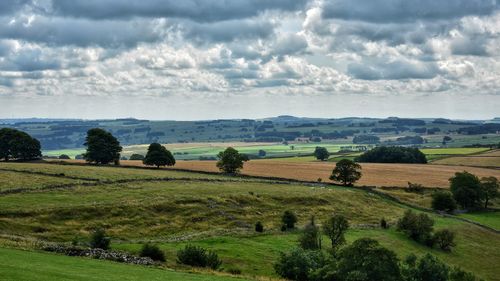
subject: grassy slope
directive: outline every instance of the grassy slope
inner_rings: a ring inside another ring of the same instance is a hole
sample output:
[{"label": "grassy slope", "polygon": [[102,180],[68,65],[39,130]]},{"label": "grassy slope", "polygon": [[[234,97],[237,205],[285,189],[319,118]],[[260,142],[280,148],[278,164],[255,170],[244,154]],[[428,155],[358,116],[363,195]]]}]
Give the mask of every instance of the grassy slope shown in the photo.
[{"label": "grassy slope", "polygon": [[128,265],[104,261],[94,260],[82,258],[69,257],[47,253],[32,252],[17,250],[0,248],[0,279],[7,281],[14,280],[21,280],[25,281],[34,280],[40,281],[79,280],[105,280],[109,281],[138,280],[153,280],[208,281],[243,280],[233,278],[211,275],[193,274],[140,266]]},{"label": "grassy slope", "polygon": [[[104,226],[115,240],[115,246],[137,251],[138,243],[152,240],[161,244],[168,254],[169,264],[174,262],[174,250],[183,243],[168,243],[177,238],[187,239],[215,249],[220,253],[227,267],[238,267],[248,274],[272,274],[271,262],[276,259],[278,252],[292,247],[296,239],[294,235],[264,235],[242,239],[232,235],[239,233],[251,234],[255,221],[262,220],[267,228],[276,231],[280,227],[279,216],[286,209],[292,209],[298,213],[302,225],[310,215],[316,215],[319,222],[334,212],[345,214],[354,226],[361,224],[376,224],[381,217],[385,217],[393,224],[406,208],[362,191],[337,187],[329,189],[299,185],[246,182],[236,183],[175,181],[171,182],[143,182],[103,185],[91,187],[80,187],[73,190],[58,190],[15,194],[0,196],[0,234],[40,238],[55,241],[69,241],[75,237],[87,237],[89,231],[97,226]],[[458,231],[459,246],[452,254],[431,251],[452,264],[460,265],[490,280],[500,275],[495,265],[500,261],[499,236],[469,224],[448,219],[437,218],[437,228],[448,227]],[[376,229],[364,230],[357,229],[349,233],[349,241],[362,236],[374,237],[403,256],[410,252],[423,253],[430,250],[393,231],[384,231]],[[30,164],[19,164],[18,168],[43,169],[67,169],[76,175],[84,176],[92,173],[104,178],[118,179],[121,175],[142,176],[143,171],[166,174],[170,171],[159,171],[96,167],[66,166]],[[198,175],[187,172],[194,178]],[[200,241],[204,237],[211,237]]]}]

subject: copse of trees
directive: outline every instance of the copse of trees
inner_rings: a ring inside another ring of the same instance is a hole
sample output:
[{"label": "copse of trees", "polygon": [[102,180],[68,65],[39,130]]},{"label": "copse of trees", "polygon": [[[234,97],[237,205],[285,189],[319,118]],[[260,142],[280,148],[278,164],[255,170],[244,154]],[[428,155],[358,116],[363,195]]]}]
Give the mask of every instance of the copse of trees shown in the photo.
[{"label": "copse of trees", "polygon": [[116,164],[119,163],[120,155],[122,148],[119,141],[110,133],[104,130],[97,128],[92,128],[87,133],[86,140],[84,144],[87,148],[87,152],[83,154],[86,161],[90,163],[101,164],[108,164],[112,162]]},{"label": "copse of trees", "polygon": [[57,158],[61,160],[66,160],[71,159],[68,155],[64,154],[62,154]]},{"label": "copse of trees", "polygon": [[427,163],[426,157],[418,148],[396,147],[380,146],[367,151],[355,159],[357,162],[378,163],[423,163],[423,164]]},{"label": "copse of trees", "polygon": [[145,155],[137,154],[132,154],[129,159],[129,160],[138,161],[143,161],[145,157],[143,156]]},{"label": "copse of trees", "polygon": [[158,168],[161,166],[174,166],[176,162],[174,157],[170,151],[165,148],[165,147],[158,143],[152,143],[148,148],[147,154],[146,155],[143,161],[144,164],[150,166],[155,166]]},{"label": "copse of trees", "polygon": [[326,161],[329,157],[330,154],[329,154],[328,150],[324,147],[318,147],[320,146],[316,147],[313,154],[316,158],[317,159],[322,161]]},{"label": "copse of trees", "polygon": [[244,154],[240,154],[237,150],[229,146],[226,150],[219,152],[217,156],[218,160],[216,166],[223,172],[229,174],[235,174],[239,172],[243,167],[244,162],[249,160],[248,156]]},{"label": "copse of trees", "polygon": [[41,146],[39,141],[28,134],[24,132],[17,130],[9,128],[2,128],[0,131],[0,160],[8,161],[11,159],[15,159],[24,161],[37,159],[41,157]]},{"label": "copse of trees", "polygon": [[331,180],[342,183],[345,186],[351,186],[362,177],[361,171],[361,166],[353,161],[348,159],[343,159],[337,162],[335,167],[332,172],[330,179]]}]

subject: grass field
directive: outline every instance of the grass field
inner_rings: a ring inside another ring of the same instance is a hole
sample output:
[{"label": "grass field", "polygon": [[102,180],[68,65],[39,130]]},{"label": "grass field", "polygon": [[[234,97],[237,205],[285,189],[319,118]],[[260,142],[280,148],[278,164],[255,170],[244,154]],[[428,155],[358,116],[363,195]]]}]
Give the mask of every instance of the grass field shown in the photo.
[{"label": "grass field", "polygon": [[162,269],[120,264],[111,262],[63,256],[46,253],[34,252],[10,249],[0,248],[0,279],[6,281],[13,281],[17,280],[30,281],[35,280],[40,281],[95,280],[119,281],[126,280],[168,280],[191,281],[216,281],[245,280],[227,277],[202,274],[185,273]]},{"label": "grass field", "polygon": [[451,165],[468,166],[491,167],[500,168],[500,150],[494,150],[490,151],[486,151],[482,153],[472,155],[460,156],[455,156],[437,160],[432,163],[434,164]]},{"label": "grass field", "polygon": [[[298,215],[300,228],[314,215],[320,224],[333,213],[345,215],[352,226],[347,236],[348,242],[363,237],[373,237],[397,253],[400,259],[412,252],[420,256],[429,251],[451,265],[458,265],[488,280],[500,280],[499,264],[500,260],[500,235],[491,231],[459,220],[432,215],[436,222],[435,229],[450,228],[456,232],[458,245],[451,254],[417,244],[392,228],[384,231],[377,226],[383,216],[392,226],[408,207],[364,190],[340,187],[265,181],[249,178],[244,179],[219,175],[210,175],[163,169],[157,170],[111,167],[79,166],[33,163],[1,163],[0,168],[63,175],[42,177],[72,181],[75,185],[66,189],[26,190],[16,193],[0,195],[0,247],[20,245],[29,249],[33,243],[21,241],[85,242],[93,228],[102,227],[112,237],[112,248],[137,253],[142,243],[151,242],[158,244],[167,253],[166,267],[179,271],[190,270],[175,263],[175,251],[189,242],[217,251],[223,261],[222,271],[240,269],[243,277],[251,280],[276,277],[272,267],[280,253],[296,246],[297,232],[283,233],[279,231],[281,214],[290,208]],[[220,276],[190,274],[151,268],[60,256],[43,253],[0,249],[0,274],[14,280],[111,280],[226,280]],[[467,218],[495,226],[498,216],[487,214],[466,214]],[[255,221],[263,221],[266,231],[264,235],[254,233]],[[69,176],[101,179],[90,185],[82,185],[80,181]],[[327,165],[331,168],[332,163],[289,163],[299,165]],[[33,264],[37,265],[35,271],[21,270]],[[277,163],[273,161],[259,160],[246,163]],[[305,169],[289,170],[305,174],[310,167]],[[178,161],[182,163],[214,163],[195,161]],[[133,179],[133,182],[117,182],[123,179]],[[0,171],[0,175],[15,173]],[[324,239],[323,244],[328,248],[328,241]],[[275,166],[285,170],[289,166]],[[45,187],[58,183],[48,182]],[[0,181],[0,187],[7,184]],[[173,180],[163,180],[164,176]],[[436,168],[440,166],[424,165]]]}]

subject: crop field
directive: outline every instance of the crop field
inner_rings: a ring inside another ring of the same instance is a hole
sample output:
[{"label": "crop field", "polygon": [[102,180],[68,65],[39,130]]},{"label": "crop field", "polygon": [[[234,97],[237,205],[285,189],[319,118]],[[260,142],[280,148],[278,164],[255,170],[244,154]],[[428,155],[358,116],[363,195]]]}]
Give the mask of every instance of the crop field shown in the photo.
[{"label": "crop field", "polygon": [[[352,226],[346,235],[349,242],[362,237],[371,237],[393,250],[402,258],[411,253],[419,255],[430,252],[449,264],[460,266],[488,280],[499,280],[500,236],[490,230],[462,221],[433,214],[436,229],[447,228],[456,231],[458,246],[450,253],[428,248],[414,242],[395,230],[394,224],[409,207],[373,193],[360,189],[318,184],[305,184],[178,171],[167,169],[153,169],[32,163],[0,163],[0,176],[12,177],[18,175],[36,178],[40,188],[19,190],[8,194],[0,194],[0,273],[8,279],[39,280],[97,280],[95,276],[109,280],[146,280],[233,280],[228,275],[236,269],[241,271],[240,279],[249,280],[266,280],[277,277],[272,267],[280,253],[297,246],[298,232],[280,232],[280,217],[284,210],[295,210],[301,228],[313,214],[320,223],[333,213],[345,215]],[[166,252],[167,263],[155,268],[121,264],[36,252],[35,241],[86,243],[91,230],[101,226],[112,239],[112,248],[136,254],[143,243],[153,242]],[[195,244],[216,251],[223,261],[222,272],[213,272],[199,269],[197,274],[183,273],[191,269],[176,263],[175,251],[187,244]],[[469,219],[496,226],[497,215],[475,213],[464,215]],[[263,221],[265,234],[255,234],[254,227],[255,221]],[[377,226],[382,216],[393,226],[386,231]],[[0,190],[10,188],[7,181],[0,181]],[[178,161],[182,163],[214,163],[207,161]],[[273,161],[259,160],[246,163],[277,163]],[[67,185],[57,189],[49,188],[61,184],[60,179]],[[308,165],[333,165],[330,163],[304,163]],[[5,247],[20,247],[31,252],[10,249]],[[21,270],[36,265],[35,270]],[[328,247],[328,240],[324,237],[323,244]]]},{"label": "crop field", "polygon": [[496,168],[500,168],[500,150],[494,150],[490,151],[486,151],[482,153],[472,155],[458,156],[449,157],[442,159],[437,160],[433,162],[433,164],[452,165],[467,166],[490,167]]},{"label": "crop field", "polygon": [[[422,184],[427,187],[434,187],[447,188],[449,185],[448,179],[456,172],[461,172],[465,170],[475,174],[480,177],[489,176],[500,177],[500,170],[474,167],[467,167],[440,165],[412,164],[389,164],[361,163],[363,175],[361,179],[357,184],[371,186],[391,186],[406,187],[409,182]],[[334,167],[334,163],[326,162],[300,162],[272,160],[251,160],[245,164],[241,173],[254,176],[277,177],[309,181],[315,181],[319,178],[328,183],[331,172]],[[174,169],[183,169],[214,172],[218,171],[214,161],[178,161]],[[139,161],[122,161],[124,165],[142,165]]]}]

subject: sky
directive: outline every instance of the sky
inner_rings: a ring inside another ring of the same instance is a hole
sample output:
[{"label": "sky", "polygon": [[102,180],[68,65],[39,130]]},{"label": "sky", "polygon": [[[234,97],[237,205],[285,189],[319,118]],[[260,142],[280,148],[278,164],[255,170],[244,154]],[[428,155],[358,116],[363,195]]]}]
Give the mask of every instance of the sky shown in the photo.
[{"label": "sky", "polygon": [[0,118],[40,117],[45,118],[83,118],[87,119],[131,117],[156,120],[191,120],[233,118],[257,118],[285,115],[312,117],[441,117],[459,119],[488,119],[500,116],[500,4],[493,0],[176,0],[0,0]]}]

